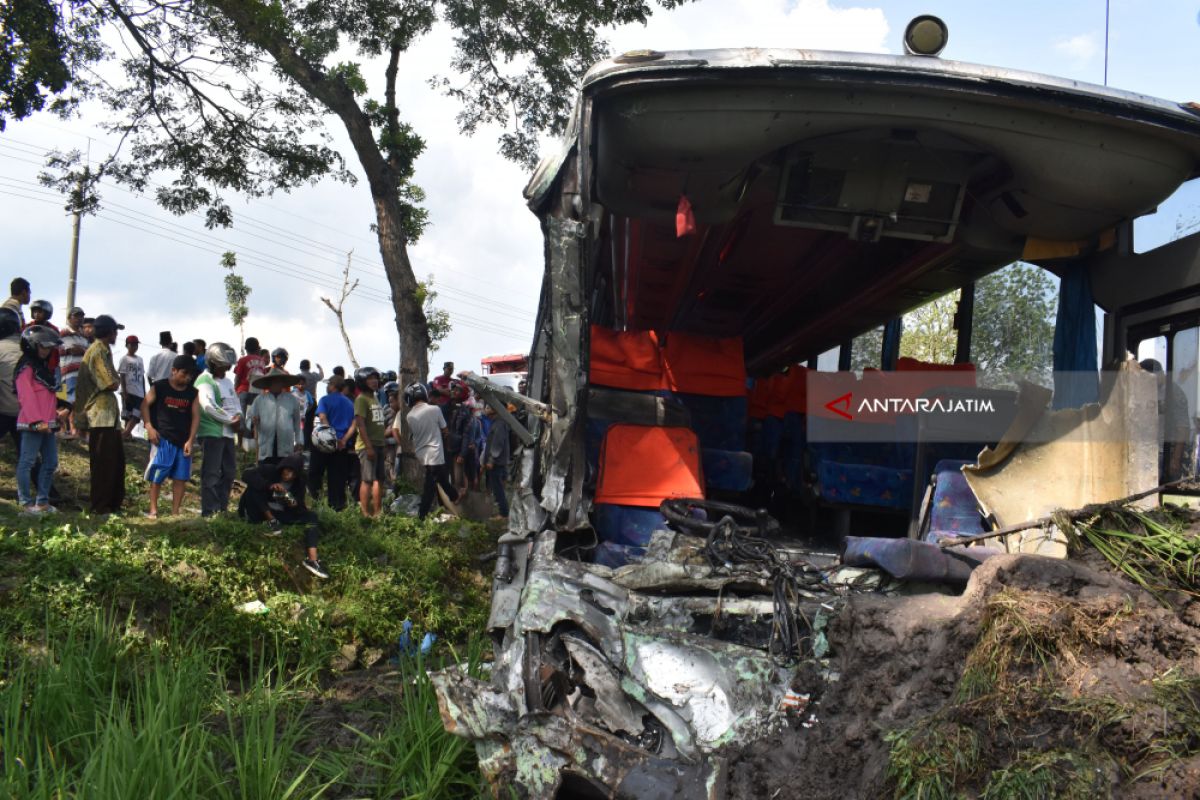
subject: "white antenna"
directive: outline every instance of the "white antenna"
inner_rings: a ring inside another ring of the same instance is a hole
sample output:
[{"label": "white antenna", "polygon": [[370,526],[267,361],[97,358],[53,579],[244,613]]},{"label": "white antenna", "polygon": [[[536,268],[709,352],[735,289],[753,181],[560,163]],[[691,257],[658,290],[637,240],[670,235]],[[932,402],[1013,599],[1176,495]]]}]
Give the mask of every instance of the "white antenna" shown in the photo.
[{"label": "white antenna", "polygon": [[1108,86],[1109,45],[1109,36],[1110,8],[1111,0],[1105,0],[1105,30],[1104,53],[1104,85]]}]

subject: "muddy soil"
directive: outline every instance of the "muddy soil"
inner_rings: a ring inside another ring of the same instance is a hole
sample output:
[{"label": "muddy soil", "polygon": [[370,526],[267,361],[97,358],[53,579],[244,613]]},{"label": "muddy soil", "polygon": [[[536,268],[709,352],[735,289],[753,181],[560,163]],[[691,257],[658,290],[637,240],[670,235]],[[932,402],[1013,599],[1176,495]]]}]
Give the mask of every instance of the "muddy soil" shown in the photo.
[{"label": "muddy soil", "polygon": [[[731,798],[876,798],[917,796],[1112,797],[1135,798],[1200,797],[1200,609],[1184,604],[1171,610],[1097,562],[1002,555],[978,568],[961,597],[932,594],[905,597],[855,596],[829,628],[830,660],[800,669],[794,687],[815,701],[782,731],[731,758]],[[814,713],[816,724],[802,725]]]}]

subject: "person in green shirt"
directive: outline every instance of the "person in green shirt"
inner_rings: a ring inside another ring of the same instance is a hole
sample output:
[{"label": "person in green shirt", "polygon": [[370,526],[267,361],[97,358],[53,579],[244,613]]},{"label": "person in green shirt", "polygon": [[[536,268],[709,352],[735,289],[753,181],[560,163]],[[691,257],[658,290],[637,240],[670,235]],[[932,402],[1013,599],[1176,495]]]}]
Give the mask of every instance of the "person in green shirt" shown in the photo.
[{"label": "person in green shirt", "polygon": [[99,315],[93,322],[94,340],[85,353],[79,372],[74,409],[76,427],[87,431],[90,462],[90,504],[92,512],[98,514],[119,513],[125,495],[125,453],[116,391],[120,386],[120,378],[113,362],[111,347],[116,341],[117,331],[125,328],[108,315]]},{"label": "person in green shirt", "polygon": [[386,469],[384,448],[386,433],[384,422],[384,412],[377,396],[380,383],[380,373],[372,367],[364,367],[355,371],[354,377],[361,394],[354,400],[355,426],[358,432],[356,449],[360,464],[361,478],[359,493],[360,506],[363,514],[368,517],[380,516],[382,503],[382,488]]}]

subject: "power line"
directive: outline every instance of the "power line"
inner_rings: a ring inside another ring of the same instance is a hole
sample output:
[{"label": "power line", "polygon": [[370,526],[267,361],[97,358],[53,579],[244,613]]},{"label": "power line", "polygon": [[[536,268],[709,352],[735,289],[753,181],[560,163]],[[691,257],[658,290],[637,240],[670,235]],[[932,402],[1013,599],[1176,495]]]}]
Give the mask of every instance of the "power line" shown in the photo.
[{"label": "power line", "polygon": [[[222,254],[224,250],[207,245],[201,240],[190,241],[173,236],[171,230],[165,233],[152,223],[136,218],[131,222],[116,218],[109,212],[101,210],[97,217],[113,224],[119,225],[216,255]],[[519,331],[493,324],[487,320],[483,320],[456,312],[453,316],[453,324],[493,334],[518,339],[531,338],[532,331]],[[257,258],[238,259],[240,264],[292,278],[328,290],[330,286],[315,279],[295,271],[260,262]],[[57,205],[56,200],[32,194],[33,190],[14,191],[8,187],[2,187],[0,194],[40,202]],[[390,301],[370,296],[364,296],[364,300],[391,307]],[[54,192],[41,191],[42,195],[57,196]],[[196,238],[182,233],[190,239]]]},{"label": "power line", "polygon": [[[345,249],[299,234],[277,225],[259,219],[239,211],[237,219],[248,221],[252,227],[276,231],[293,239],[297,238],[311,242],[315,246],[327,249],[344,257]],[[535,315],[527,309],[496,302],[494,298],[468,291],[452,284],[440,282],[438,288],[489,302],[488,308],[499,306],[516,313],[524,314],[531,318]],[[378,240],[370,240],[359,234],[350,234],[323,223],[293,212],[287,212],[294,217],[308,221],[344,235],[378,246]],[[40,154],[43,158],[50,153],[36,144],[5,136],[6,140],[16,146],[24,147],[23,154]],[[491,285],[503,290],[510,288],[478,277],[444,264],[437,264],[437,269],[464,275],[479,283]],[[356,262],[386,278],[386,270],[381,263],[367,260],[359,256],[352,256],[352,262]],[[119,185],[104,182],[103,185],[137,196],[135,192]],[[44,166],[44,162],[39,162],[38,166]]]},{"label": "power line", "polygon": [[[341,276],[325,272],[318,269],[286,260],[267,252],[243,245],[239,246],[219,239],[210,234],[196,233],[186,226],[172,221],[147,220],[139,210],[114,202],[108,202],[102,208],[101,217],[114,221],[113,217],[123,218],[135,223],[166,230],[174,236],[178,236],[207,245],[216,244],[225,249],[235,248],[242,254],[247,253],[273,263],[283,270],[279,273],[334,281],[333,286],[340,286]],[[360,286],[360,295],[366,299],[391,305],[390,293],[367,286]],[[490,326],[498,332],[502,331],[510,335],[518,335],[514,330],[487,320],[481,320],[456,310],[453,317]],[[36,182],[0,177],[1,181],[40,187],[33,189],[25,189],[22,185],[15,188],[51,197],[59,197],[58,193],[41,188]],[[480,306],[468,300],[451,298],[454,302]],[[316,285],[330,289],[328,284],[311,281]],[[480,307],[489,311],[494,309],[486,305]],[[224,249],[210,252],[224,253]]]}]

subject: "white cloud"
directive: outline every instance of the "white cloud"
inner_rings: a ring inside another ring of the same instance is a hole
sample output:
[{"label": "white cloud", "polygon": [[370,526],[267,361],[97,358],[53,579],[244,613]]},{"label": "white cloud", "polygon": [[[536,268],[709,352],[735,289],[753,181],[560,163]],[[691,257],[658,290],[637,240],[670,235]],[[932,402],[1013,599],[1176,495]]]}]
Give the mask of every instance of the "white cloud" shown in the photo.
[{"label": "white cloud", "polygon": [[1100,51],[1099,37],[1093,33],[1084,33],[1056,41],[1053,46],[1055,51],[1068,58],[1072,59],[1079,66],[1085,65],[1093,59]]}]

